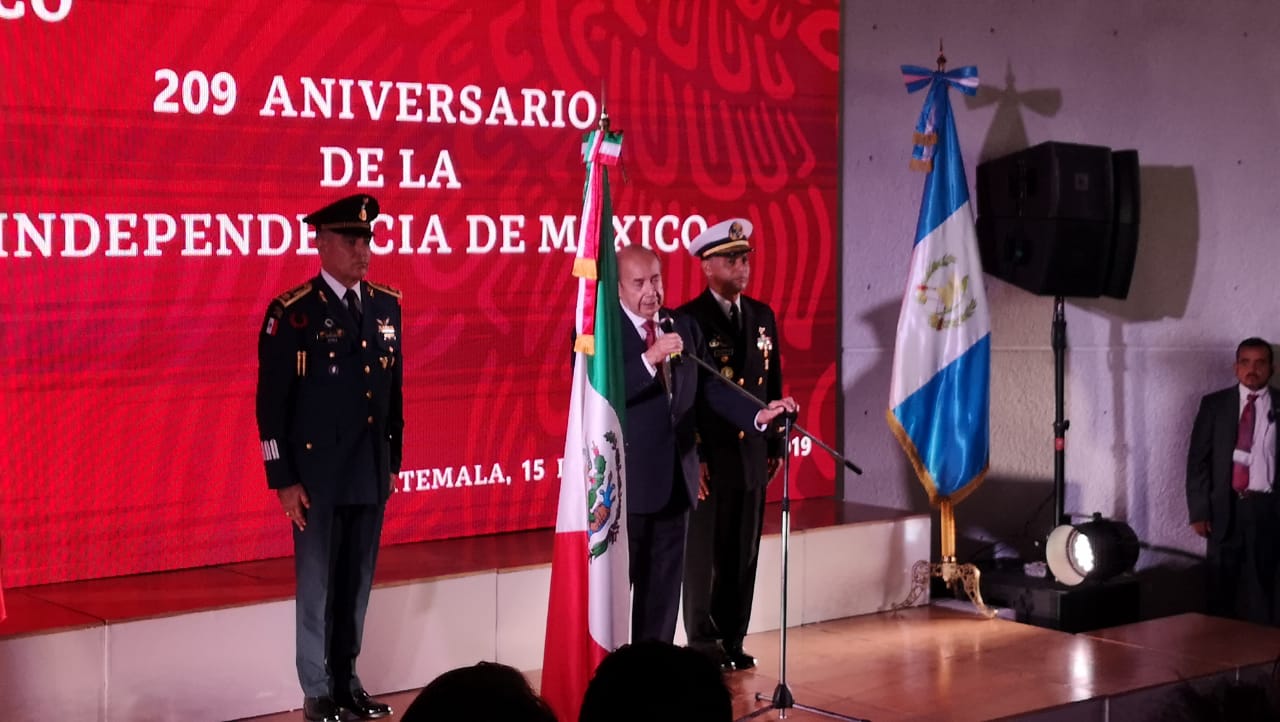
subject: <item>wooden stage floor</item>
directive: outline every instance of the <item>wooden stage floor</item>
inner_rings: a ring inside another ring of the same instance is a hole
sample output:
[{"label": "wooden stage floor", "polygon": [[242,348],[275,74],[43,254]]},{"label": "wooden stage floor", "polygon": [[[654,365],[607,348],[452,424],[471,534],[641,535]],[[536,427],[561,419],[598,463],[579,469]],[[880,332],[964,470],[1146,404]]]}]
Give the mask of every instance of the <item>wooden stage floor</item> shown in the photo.
[{"label": "wooden stage floor", "polygon": [[[788,635],[788,682],[797,703],[877,722],[966,721],[1012,719],[1063,722],[1070,720],[1141,720],[1192,719],[1174,712],[1187,688],[1210,692],[1238,679],[1271,681],[1272,665],[1280,653],[1280,630],[1190,613],[1083,634],[1069,634],[999,619],[987,620],[965,612],[935,606],[851,618],[793,628]],[[779,633],[751,634],[745,647],[759,659],[758,669],[727,675],[735,700],[735,718],[759,707],[755,694],[771,695],[778,682]],[[404,710],[417,692],[411,691],[380,697],[398,710]],[[254,718],[261,722],[302,721],[301,711]],[[817,720],[829,718],[794,708],[786,720]],[[755,719],[780,719],[776,709]],[[536,688],[538,674],[530,677]]]}]

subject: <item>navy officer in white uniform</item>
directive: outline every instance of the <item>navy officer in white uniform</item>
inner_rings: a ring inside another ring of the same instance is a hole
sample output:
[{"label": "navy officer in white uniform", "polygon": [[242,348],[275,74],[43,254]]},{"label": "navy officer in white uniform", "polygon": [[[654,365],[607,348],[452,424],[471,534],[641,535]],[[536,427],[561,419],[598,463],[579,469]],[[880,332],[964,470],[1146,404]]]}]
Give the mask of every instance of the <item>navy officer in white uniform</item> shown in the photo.
[{"label": "navy officer in white uniform", "polygon": [[[697,413],[700,467],[700,502],[689,518],[683,598],[683,615],[689,646],[710,655],[725,670],[754,668],[756,659],[742,648],[752,610],[767,487],[781,464],[786,442],[775,428],[764,434],[745,433],[719,416],[699,409]],[[677,309],[697,321],[706,345],[705,355],[724,376],[763,403],[783,397],[776,316],[768,305],[743,293],[750,280],[753,224],[745,218],[734,218],[712,225],[692,241],[688,250],[698,261],[707,283],[703,292]]]}]

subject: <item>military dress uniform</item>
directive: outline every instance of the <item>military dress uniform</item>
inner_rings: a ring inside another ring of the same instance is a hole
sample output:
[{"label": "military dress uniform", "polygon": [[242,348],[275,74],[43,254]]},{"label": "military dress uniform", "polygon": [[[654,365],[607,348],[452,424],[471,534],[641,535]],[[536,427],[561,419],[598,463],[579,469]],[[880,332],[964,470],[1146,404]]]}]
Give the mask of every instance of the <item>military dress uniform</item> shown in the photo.
[{"label": "military dress uniform", "polygon": [[[768,460],[783,457],[785,441],[775,428],[765,435],[745,434],[709,410],[698,409],[699,455],[709,470],[708,495],[691,514],[686,551],[683,612],[689,645],[713,655],[726,655],[726,661],[745,669],[755,663],[741,648],[750,619],[768,481]],[[775,314],[767,304],[740,294],[734,315],[709,288],[678,309],[696,319],[705,337],[707,358],[721,369],[721,375],[743,388],[764,403],[783,397]],[[702,258],[718,253],[748,253],[751,223],[740,219],[712,226],[692,243],[689,251]]]},{"label": "military dress uniform", "polygon": [[[301,484],[309,498],[305,530],[292,525],[297,579],[296,612],[297,669],[304,694],[309,700],[327,698],[363,717],[385,716],[390,710],[368,698],[355,671],[391,478],[400,469],[403,425],[401,293],[387,286],[361,280],[356,310],[349,309],[322,274],[271,301],[259,335],[259,369],[256,409],[268,485],[273,490]],[[354,235],[366,235],[377,212],[377,202],[366,196],[352,196],[306,217],[310,224]],[[313,718],[308,707],[308,719],[331,719],[329,712]]]}]

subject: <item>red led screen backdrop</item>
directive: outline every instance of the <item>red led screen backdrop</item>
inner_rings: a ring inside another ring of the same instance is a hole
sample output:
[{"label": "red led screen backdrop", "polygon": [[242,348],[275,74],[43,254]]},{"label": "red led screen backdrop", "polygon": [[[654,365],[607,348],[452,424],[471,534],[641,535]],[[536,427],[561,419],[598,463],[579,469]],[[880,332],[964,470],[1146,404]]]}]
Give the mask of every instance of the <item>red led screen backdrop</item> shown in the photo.
[{"label": "red led screen backdrop", "polygon": [[[475,2],[471,0],[188,1],[0,0],[0,349],[0,424],[3,466],[0,520],[5,584],[12,586],[221,563],[291,554],[288,526],[265,482],[253,410],[257,335],[269,299],[315,276],[319,265],[303,215],[338,197],[365,191],[381,201],[369,278],[403,290],[406,409],[404,468],[388,508],[384,544],[552,526],[567,406],[574,283],[571,272],[583,178],[580,141],[605,107],[626,141],[612,184],[619,242],[650,245],[662,256],[670,307],[700,291],[702,274],[684,248],[706,225],[738,214],[756,227],[751,293],[778,310],[786,387],[804,406],[802,422],[822,437],[834,439],[837,347],[838,9],[836,1],[714,0]],[[832,494],[836,464],[797,442],[793,448],[798,497]]]}]

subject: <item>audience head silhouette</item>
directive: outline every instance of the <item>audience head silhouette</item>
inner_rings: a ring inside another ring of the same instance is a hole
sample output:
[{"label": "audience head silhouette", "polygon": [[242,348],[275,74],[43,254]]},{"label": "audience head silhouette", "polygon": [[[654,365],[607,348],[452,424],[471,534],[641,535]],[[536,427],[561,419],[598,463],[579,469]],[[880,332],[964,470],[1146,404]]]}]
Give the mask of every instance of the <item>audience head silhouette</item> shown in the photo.
[{"label": "audience head silhouette", "polygon": [[1261,676],[1252,679],[1232,680],[1219,679],[1215,685],[1182,683],[1172,704],[1149,718],[1161,722],[1273,722],[1280,718],[1280,689],[1275,678],[1276,670],[1280,665],[1278,660],[1270,678]]},{"label": "audience head silhouette", "polygon": [[549,706],[535,694],[525,677],[517,670],[507,665],[489,662],[481,662],[475,665],[451,670],[437,677],[420,692],[401,718],[403,722],[557,722]]},{"label": "audience head silhouette", "polygon": [[658,641],[643,641],[623,646],[605,657],[589,683],[579,717],[579,722],[639,722],[660,719],[670,722],[729,722],[733,719],[732,700],[717,664],[709,657],[694,650]]}]

